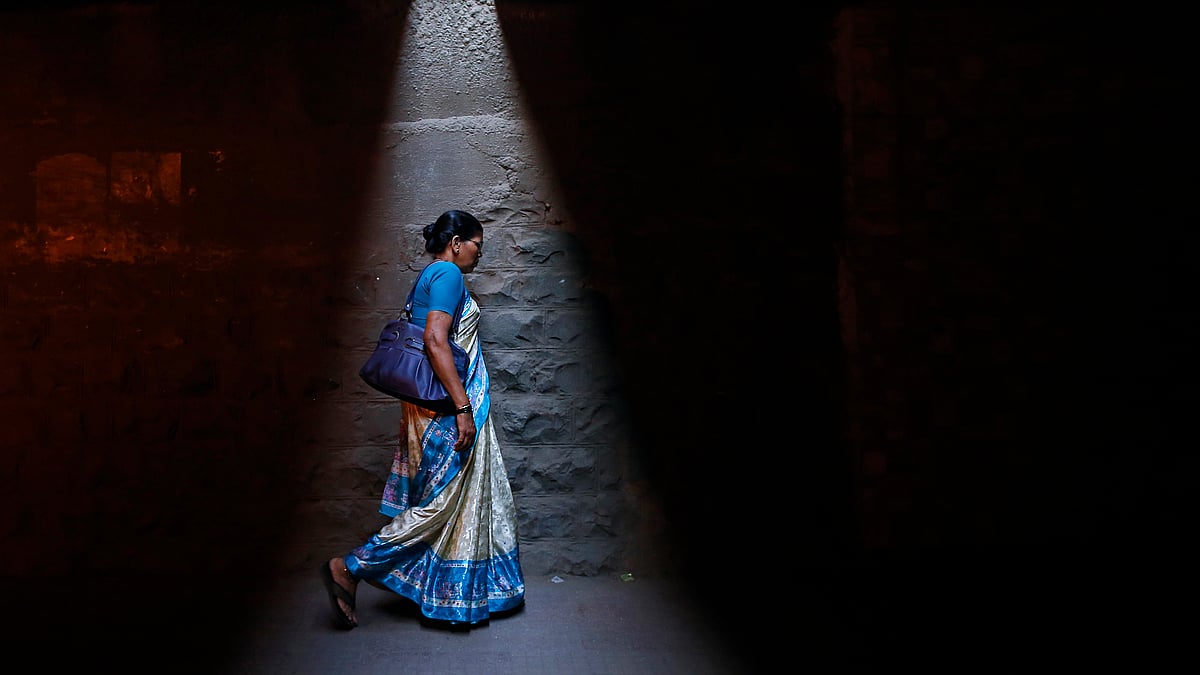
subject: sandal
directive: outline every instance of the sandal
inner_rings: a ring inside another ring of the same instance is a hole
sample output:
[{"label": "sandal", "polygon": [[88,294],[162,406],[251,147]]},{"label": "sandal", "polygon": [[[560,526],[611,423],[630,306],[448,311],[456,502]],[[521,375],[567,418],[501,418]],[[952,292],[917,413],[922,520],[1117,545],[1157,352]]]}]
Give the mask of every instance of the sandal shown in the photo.
[{"label": "sandal", "polygon": [[325,561],[320,568],[320,574],[325,588],[328,594],[334,614],[334,619],[338,626],[344,629],[352,629],[357,626],[357,622],[340,606],[339,600],[349,606],[351,610],[355,610],[355,595],[336,582],[329,567],[329,561]]}]

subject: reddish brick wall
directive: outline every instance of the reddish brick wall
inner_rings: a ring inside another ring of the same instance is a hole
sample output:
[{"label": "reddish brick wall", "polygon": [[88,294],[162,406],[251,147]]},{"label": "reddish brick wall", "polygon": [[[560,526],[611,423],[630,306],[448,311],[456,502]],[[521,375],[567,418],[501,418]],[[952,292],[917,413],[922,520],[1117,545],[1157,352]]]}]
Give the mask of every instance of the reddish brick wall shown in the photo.
[{"label": "reddish brick wall", "polygon": [[[338,281],[346,232],[326,224],[352,222],[374,136],[333,124],[298,122],[325,112],[314,97],[278,98],[263,65],[297,45],[310,14],[284,21],[267,9],[227,23],[219,10],[203,14],[157,12],[135,3],[115,7],[6,14],[0,48],[5,96],[0,118],[0,415],[0,536],[7,554],[0,566],[7,606],[27,608],[4,622],[8,639],[32,639],[77,621],[111,643],[139,624],[147,635],[207,633],[217,638],[207,656],[219,655],[221,631],[233,631],[247,591],[288,565],[280,556],[299,500],[307,495],[312,421],[329,408],[324,396],[343,385],[326,377],[342,338],[330,316],[357,297]],[[389,46],[362,30],[342,62],[371,80],[371,63],[389,64]],[[370,93],[359,91],[346,113],[371,115]],[[307,84],[339,88],[329,73],[305,71]]]}]

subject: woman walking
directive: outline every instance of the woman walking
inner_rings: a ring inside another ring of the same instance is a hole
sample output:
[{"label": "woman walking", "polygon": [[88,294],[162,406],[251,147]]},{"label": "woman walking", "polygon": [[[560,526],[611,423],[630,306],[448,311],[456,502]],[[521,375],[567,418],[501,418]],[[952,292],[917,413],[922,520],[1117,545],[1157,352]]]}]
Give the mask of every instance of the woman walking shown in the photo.
[{"label": "woman walking", "polygon": [[[523,605],[525,587],[519,560],[515,507],[490,411],[489,379],[477,333],[481,311],[466,287],[464,275],[475,270],[483,254],[483,227],[473,215],[452,209],[424,228],[425,249],[434,257],[415,282],[411,321],[423,326],[426,351],[434,370],[454,401],[455,413],[442,414],[402,401],[399,444],[383,494],[381,511],[393,520],[350,553],[325,561],[320,570],[337,625],[348,630],[358,626],[355,602],[357,584],[361,580],[414,601],[425,618],[453,625],[487,622],[493,613],[511,611]],[[459,380],[448,341],[452,340],[467,352],[469,365],[465,381]],[[450,334],[461,302],[456,334]]]}]

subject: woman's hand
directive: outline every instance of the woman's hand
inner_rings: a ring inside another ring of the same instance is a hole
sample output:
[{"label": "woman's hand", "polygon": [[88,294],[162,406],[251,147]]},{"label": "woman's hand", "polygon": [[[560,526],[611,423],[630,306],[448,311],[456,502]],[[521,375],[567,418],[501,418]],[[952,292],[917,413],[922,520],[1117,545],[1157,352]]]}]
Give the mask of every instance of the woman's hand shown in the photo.
[{"label": "woman's hand", "polygon": [[472,447],[477,433],[472,412],[465,412],[456,414],[456,419],[458,434],[455,441],[454,450],[458,452],[466,451]]}]

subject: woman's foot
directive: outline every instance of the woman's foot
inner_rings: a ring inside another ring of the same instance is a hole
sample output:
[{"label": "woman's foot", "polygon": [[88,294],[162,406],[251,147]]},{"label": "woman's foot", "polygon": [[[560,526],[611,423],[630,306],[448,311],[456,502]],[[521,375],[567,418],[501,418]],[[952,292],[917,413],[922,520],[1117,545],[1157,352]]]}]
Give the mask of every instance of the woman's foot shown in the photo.
[{"label": "woman's foot", "polygon": [[347,569],[342,558],[333,558],[321,566],[320,573],[327,592],[329,596],[335,620],[342,627],[348,629],[358,626],[355,608],[356,589],[358,581]]}]

